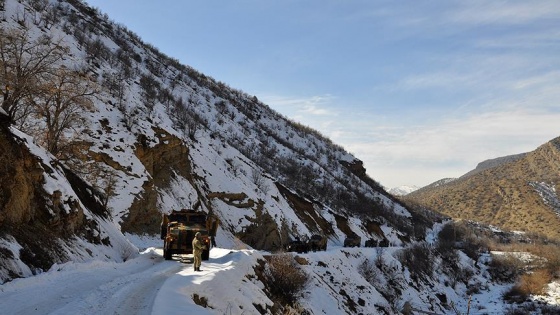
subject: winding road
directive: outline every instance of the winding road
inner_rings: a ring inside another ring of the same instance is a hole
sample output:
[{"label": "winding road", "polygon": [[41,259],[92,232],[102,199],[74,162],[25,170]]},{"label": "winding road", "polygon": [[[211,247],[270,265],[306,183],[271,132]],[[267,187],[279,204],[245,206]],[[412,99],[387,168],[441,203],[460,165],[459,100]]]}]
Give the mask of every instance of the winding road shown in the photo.
[{"label": "winding road", "polygon": [[33,277],[15,280],[11,282],[0,286],[0,313],[7,314],[151,314],[154,301],[161,287],[169,277],[191,266],[175,260],[171,261],[163,260],[161,249],[142,254],[139,257],[124,263],[111,263],[95,261],[91,263],[73,264],[66,264],[59,267],[61,272],[49,272]]}]

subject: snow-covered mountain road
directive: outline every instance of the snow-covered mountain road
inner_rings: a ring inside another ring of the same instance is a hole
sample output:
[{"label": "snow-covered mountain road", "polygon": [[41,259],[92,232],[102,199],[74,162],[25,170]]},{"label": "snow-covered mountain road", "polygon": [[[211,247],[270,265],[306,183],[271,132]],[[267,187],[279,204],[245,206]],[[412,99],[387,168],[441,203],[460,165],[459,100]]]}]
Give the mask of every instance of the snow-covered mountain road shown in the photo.
[{"label": "snow-covered mountain road", "polygon": [[[33,277],[18,279],[0,286],[0,314],[182,314],[189,312],[200,314],[219,314],[228,309],[232,309],[234,305],[225,300],[207,301],[215,309],[207,309],[193,303],[192,297],[195,293],[202,297],[220,295],[220,290],[226,289],[242,293],[242,289],[237,287],[247,283],[241,280],[252,270],[251,264],[255,261],[250,252],[239,252],[216,248],[211,251],[211,260],[202,264],[203,272],[193,272],[191,263],[183,263],[178,260],[167,261],[163,260],[161,249],[149,248],[137,257],[123,263],[104,262],[96,260],[88,263],[69,263],[53,267],[50,271]],[[248,288],[255,294],[250,284]],[[232,315],[238,313],[233,309]]]},{"label": "snow-covered mountain road", "polygon": [[[194,272],[190,262],[183,263],[176,257],[171,261],[165,261],[159,248],[149,247],[137,256],[123,263],[96,260],[54,266],[47,272],[31,277],[18,279],[0,285],[0,314],[96,314],[160,314],[164,315],[185,314],[218,314],[223,315],[260,314],[260,310],[270,310],[273,302],[264,294],[264,284],[258,280],[254,268],[268,253],[253,250],[211,249],[210,260],[202,262],[202,272]],[[386,248],[381,251],[375,248],[345,248],[331,245],[328,251],[312,252],[300,255],[301,266],[310,276],[310,281],[301,296],[307,308],[315,314],[354,314],[361,309],[366,314],[382,313],[376,310],[386,301],[380,293],[386,286],[387,276],[378,272],[378,287],[370,285],[357,270],[365,258],[373,261],[378,254],[382,254],[386,267],[398,272],[390,276],[392,280],[407,279],[405,274],[400,274],[395,254],[400,248]],[[502,314],[505,307],[501,297],[508,285],[485,286],[478,294],[471,295],[471,307],[487,314]],[[439,284],[444,282],[443,278],[432,284],[461,310],[466,310],[469,301],[461,292],[461,287],[454,288]],[[431,294],[423,289],[409,288],[401,292],[401,300],[408,301],[417,309],[427,310],[431,307],[422,297]],[[451,314],[451,310],[440,309],[440,313]],[[552,305],[557,305],[557,301],[547,300]],[[348,301],[357,301],[349,305]]]},{"label": "snow-covered mountain road", "polygon": [[188,267],[176,261],[164,261],[159,251],[153,250],[143,253],[140,257],[121,264],[96,261],[84,264],[67,264],[55,267],[50,272],[34,277],[15,280],[2,286],[0,293],[0,309],[7,314],[129,314],[151,314],[154,300],[163,283],[171,276]]}]

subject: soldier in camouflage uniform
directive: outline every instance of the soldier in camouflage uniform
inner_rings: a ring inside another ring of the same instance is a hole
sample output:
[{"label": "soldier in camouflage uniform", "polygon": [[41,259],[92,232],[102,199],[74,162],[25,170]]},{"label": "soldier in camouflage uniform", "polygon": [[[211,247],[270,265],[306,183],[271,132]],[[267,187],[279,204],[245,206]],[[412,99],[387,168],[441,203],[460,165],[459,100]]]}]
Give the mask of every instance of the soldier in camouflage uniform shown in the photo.
[{"label": "soldier in camouflage uniform", "polygon": [[202,259],[201,254],[202,256],[202,251],[206,249],[206,246],[202,244],[201,237],[201,233],[197,232],[192,242],[193,253],[194,259],[194,271],[201,271],[200,268]]}]

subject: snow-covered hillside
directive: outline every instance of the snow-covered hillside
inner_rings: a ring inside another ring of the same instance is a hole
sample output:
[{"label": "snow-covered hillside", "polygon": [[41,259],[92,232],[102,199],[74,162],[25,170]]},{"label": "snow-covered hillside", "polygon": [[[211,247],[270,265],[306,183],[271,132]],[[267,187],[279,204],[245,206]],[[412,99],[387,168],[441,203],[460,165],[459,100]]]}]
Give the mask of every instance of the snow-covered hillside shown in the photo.
[{"label": "snow-covered hillside", "polygon": [[[107,207],[113,211],[113,219],[125,229],[140,232],[157,233],[159,213],[201,204],[200,210],[217,213],[222,219],[221,239],[231,239],[245,227],[259,222],[255,212],[271,216],[279,229],[285,225],[288,236],[302,236],[324,231],[335,242],[341,243],[346,234],[356,234],[364,238],[391,238],[391,242],[399,242],[394,224],[408,226],[411,215],[404,207],[393,200],[372,180],[364,177],[360,161],[312,129],[287,120],[253,97],[231,88],[169,58],[150,46],[143,43],[132,33],[78,1],[60,2],[38,1],[47,6],[42,12],[35,10],[40,6],[35,2],[6,1],[3,27],[21,29],[25,26],[30,34],[47,33],[67,46],[69,53],[62,61],[68,68],[78,66],[99,82],[93,102],[95,107],[83,113],[84,123],[74,126],[74,132],[66,137],[88,144],[84,157],[71,159],[67,164],[76,172],[94,167],[97,171],[92,175],[84,171],[83,179],[107,197]],[[335,228],[328,232],[316,221],[305,219],[287,195],[306,198],[312,206],[312,212]],[[354,215],[362,215],[375,219],[388,235],[371,235]],[[347,227],[337,228],[334,215],[348,220]],[[21,126],[41,124],[41,120],[31,118]],[[237,205],[229,201],[230,195],[242,195]],[[28,15],[34,15],[36,23],[22,21]],[[276,246],[287,241],[283,239]]]},{"label": "snow-covered hillside", "polygon": [[[442,218],[432,213],[408,209],[365,174],[361,161],[314,130],[284,118],[254,97],[232,88],[170,58],[129,31],[80,1],[31,0],[27,1],[5,0],[0,12],[0,25],[4,34],[22,35],[32,44],[56,43],[65,53],[52,70],[70,70],[93,87],[87,105],[72,115],[80,117],[69,128],[62,130],[60,141],[72,150],[47,152],[44,135],[48,122],[39,112],[9,122],[10,128],[0,128],[1,158],[19,167],[0,168],[0,201],[4,208],[0,214],[0,310],[15,314],[37,310],[41,313],[105,313],[176,314],[191,311],[202,314],[263,314],[279,312],[287,307],[274,299],[269,281],[261,276],[270,268],[266,260],[280,252],[290,240],[321,234],[328,238],[328,251],[299,255],[298,265],[311,279],[298,299],[298,309],[314,314],[394,314],[407,302],[416,308],[449,314],[453,305],[463,309],[473,288],[480,291],[481,308],[494,309],[483,294],[493,297],[504,287],[494,287],[484,266],[451,246],[450,259],[434,249]],[[160,245],[138,242],[139,235],[150,239],[160,231],[161,214],[184,208],[194,208],[220,218],[216,248],[211,250],[211,260],[204,263],[205,273],[195,274],[179,261],[161,261]],[[11,179],[33,173],[18,189],[29,194],[32,204],[18,199]],[[343,249],[346,237],[359,237],[360,243],[384,247]],[[11,112],[4,109],[0,114],[3,123]],[[416,269],[419,261],[426,263],[425,269]]]},{"label": "snow-covered hillside", "polygon": [[[260,309],[271,309],[272,301],[265,295],[265,289],[254,271],[267,253],[250,250],[235,250],[216,248],[211,251],[211,260],[202,264],[202,273],[193,272],[190,262],[163,261],[161,250],[149,246],[154,242],[148,238],[134,238],[138,247],[146,248],[139,256],[124,263],[94,261],[82,264],[70,262],[53,266],[50,271],[31,278],[15,280],[2,286],[0,294],[0,307],[6,314],[26,314],[38,311],[42,314],[66,314],[70,313],[89,314],[129,313],[142,314],[258,314]],[[415,287],[407,285],[411,281],[409,272],[401,272],[402,267],[395,257],[398,248],[376,249],[346,249],[335,246],[327,251],[300,255],[303,269],[311,276],[306,289],[302,292],[301,303],[310,314],[389,314],[399,312],[406,302],[416,309],[444,314],[453,314],[449,306],[452,302],[457,310],[466,311],[468,300],[463,294],[466,289],[465,284],[459,284],[454,287],[447,286],[448,276],[441,274],[428,282]],[[483,289],[471,298],[471,309],[488,314],[496,314],[506,306],[498,298],[507,286],[492,286],[482,277],[476,276]],[[369,283],[364,276],[364,268],[369,268]],[[378,269],[374,262],[383,260],[385,265]],[[473,263],[463,258],[465,267]],[[388,282],[396,283],[397,287],[391,287]]]},{"label": "snow-covered hillside", "polygon": [[405,185],[401,186],[392,188],[388,191],[389,193],[395,196],[403,196],[408,194],[421,188],[413,185],[411,186]]},{"label": "snow-covered hillside", "polygon": [[[136,35],[79,1],[7,1],[3,5],[1,25],[6,34],[12,32],[39,46],[50,40],[67,52],[57,66],[78,71],[97,83],[91,106],[81,112],[81,122],[65,130],[62,139],[82,150],[65,157],[65,167],[91,187],[88,192],[112,213],[112,225],[128,232],[158,234],[161,213],[198,206],[200,210],[217,215],[222,220],[217,239],[220,245],[231,247],[241,242],[250,247],[278,250],[291,239],[317,233],[326,235],[332,243],[341,245],[347,234],[398,245],[409,238],[412,214],[391,198],[375,181],[366,177],[360,161],[312,129],[287,120],[253,97],[206,76],[166,56],[140,40]],[[6,235],[3,242],[9,250],[5,256],[10,265],[25,265],[19,251],[20,239]],[[23,131],[32,133],[45,124],[43,116],[29,115],[26,120],[15,121],[15,125]],[[57,190],[57,196],[64,205],[77,198],[71,188]],[[121,242],[115,233],[100,232],[105,246],[114,247]],[[66,187],[65,178],[59,175],[55,183],[44,186],[46,198],[54,193],[50,186]],[[30,209],[30,217],[6,222],[25,228],[33,219],[35,209]],[[30,274],[5,268],[4,279]],[[74,256],[61,256],[49,263],[73,260]],[[123,259],[121,249],[117,255],[105,255],[112,260]],[[97,250],[89,249],[91,258],[102,256]],[[43,157],[31,148],[31,140],[24,143],[33,154]],[[40,142],[42,133],[35,133],[35,141]]]}]

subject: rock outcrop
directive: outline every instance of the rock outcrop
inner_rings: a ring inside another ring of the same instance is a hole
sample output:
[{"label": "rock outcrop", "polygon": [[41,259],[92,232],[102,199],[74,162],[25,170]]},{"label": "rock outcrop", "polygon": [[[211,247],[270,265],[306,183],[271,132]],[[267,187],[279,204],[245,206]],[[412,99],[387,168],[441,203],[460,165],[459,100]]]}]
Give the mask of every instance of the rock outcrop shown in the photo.
[{"label": "rock outcrop", "polygon": [[[8,124],[1,124],[0,132],[0,237],[10,242],[12,247],[0,241],[0,282],[16,277],[25,276],[35,272],[49,269],[52,264],[68,260],[70,252],[64,247],[75,238],[81,238],[92,244],[110,246],[110,239],[104,236],[97,220],[102,220],[109,217],[108,211],[102,207],[97,196],[93,195],[94,190],[76,176],[53,160],[47,160],[32,153],[30,149],[30,139],[14,135]],[[64,179],[58,190],[55,178]],[[14,248],[13,244],[18,244],[19,250]],[[22,268],[18,261],[28,267]],[[70,187],[71,191],[62,191]]]},{"label": "rock outcrop", "polygon": [[136,155],[150,175],[150,179],[143,184],[143,193],[137,197],[131,206],[127,215],[121,225],[122,232],[139,233],[145,233],[151,231],[155,233],[159,231],[161,220],[161,213],[157,208],[158,193],[157,189],[167,188],[175,176],[180,176],[192,182],[192,175],[188,149],[185,143],[178,138],[161,129],[154,129],[158,142],[156,145],[150,146],[141,135],[136,146]]}]

